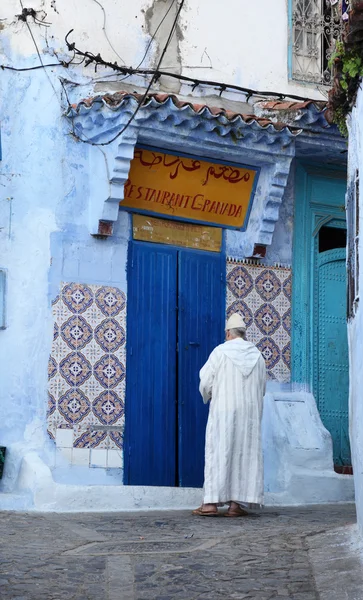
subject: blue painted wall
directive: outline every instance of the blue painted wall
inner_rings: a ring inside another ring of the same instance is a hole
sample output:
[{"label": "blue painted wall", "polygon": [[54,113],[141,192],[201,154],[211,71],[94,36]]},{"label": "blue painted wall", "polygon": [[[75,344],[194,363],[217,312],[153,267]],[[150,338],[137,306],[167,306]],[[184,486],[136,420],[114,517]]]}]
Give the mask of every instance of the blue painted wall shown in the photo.
[{"label": "blue painted wall", "polygon": [[[59,80],[53,76],[54,93],[43,71],[34,71],[29,75],[4,72],[1,102],[3,159],[1,166],[0,226],[1,266],[8,269],[8,285],[7,304],[8,328],[0,332],[1,387],[0,392],[0,444],[10,447],[4,479],[0,483],[0,490],[11,490],[15,482],[21,457],[27,451],[35,448],[45,460],[50,460],[53,446],[46,433],[47,383],[47,366],[53,331],[51,302],[58,293],[61,281],[115,285],[126,292],[127,245],[131,233],[128,214],[120,214],[112,238],[102,241],[89,234],[89,198],[98,196],[103,202],[108,185],[104,159],[99,150],[99,177],[90,184],[92,165],[90,147],[75,141],[70,134],[70,123],[64,118]],[[267,174],[261,174],[247,233],[227,231],[225,254],[239,258],[245,257],[251,249],[251,243],[258,228],[269,183]],[[289,263],[291,259],[292,233],[293,180],[291,177],[281,209],[281,218],[266,257],[267,262]]]},{"label": "blue painted wall", "polygon": [[[22,453],[34,448],[47,460],[47,449],[53,448],[46,431],[47,387],[47,364],[51,348],[53,325],[51,302],[59,292],[60,281],[68,281],[114,285],[126,292],[126,262],[129,233],[129,217],[121,213],[112,239],[102,240],[90,236],[88,226],[89,170],[87,146],[75,142],[69,135],[69,123],[63,118],[61,107],[42,71],[34,71],[31,75],[3,73],[1,103],[3,159],[1,164],[0,227],[1,267],[8,269],[7,314],[7,328],[0,331],[0,444],[10,448],[4,477],[0,483],[0,490],[9,491],[14,485]],[[58,80],[54,79],[57,95],[62,95]]]}]

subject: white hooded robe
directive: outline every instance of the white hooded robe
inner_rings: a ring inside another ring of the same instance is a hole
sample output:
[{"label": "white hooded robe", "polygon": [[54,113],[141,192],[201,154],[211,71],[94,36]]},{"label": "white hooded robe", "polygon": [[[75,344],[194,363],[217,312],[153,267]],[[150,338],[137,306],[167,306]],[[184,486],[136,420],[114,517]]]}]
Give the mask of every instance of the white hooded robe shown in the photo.
[{"label": "white hooded robe", "polygon": [[206,431],[204,485],[204,503],[225,503],[232,501],[242,504],[263,505],[263,462],[261,436],[261,424],[266,381],[266,371],[265,362],[260,352],[252,343],[237,337],[215,348],[200,372],[200,392],[205,403],[210,402],[209,414]]}]

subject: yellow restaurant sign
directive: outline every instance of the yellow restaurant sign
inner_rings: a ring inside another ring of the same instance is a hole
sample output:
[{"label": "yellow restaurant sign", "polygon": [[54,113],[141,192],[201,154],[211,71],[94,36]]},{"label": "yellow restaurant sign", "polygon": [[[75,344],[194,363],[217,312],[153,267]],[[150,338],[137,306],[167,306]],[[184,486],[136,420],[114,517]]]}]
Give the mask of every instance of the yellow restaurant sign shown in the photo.
[{"label": "yellow restaurant sign", "polygon": [[240,229],[246,225],[254,190],[254,185],[257,178],[257,169],[239,167],[232,165],[210,163],[206,161],[172,155],[138,148],[131,163],[129,178],[125,184],[124,200],[119,205],[137,212],[145,211],[185,220],[202,222]]},{"label": "yellow restaurant sign", "polygon": [[133,239],[158,243],[167,244],[215,252],[220,252],[222,241],[222,229],[215,227],[209,227],[205,225],[198,225],[156,218],[144,215],[135,214],[133,217]]}]

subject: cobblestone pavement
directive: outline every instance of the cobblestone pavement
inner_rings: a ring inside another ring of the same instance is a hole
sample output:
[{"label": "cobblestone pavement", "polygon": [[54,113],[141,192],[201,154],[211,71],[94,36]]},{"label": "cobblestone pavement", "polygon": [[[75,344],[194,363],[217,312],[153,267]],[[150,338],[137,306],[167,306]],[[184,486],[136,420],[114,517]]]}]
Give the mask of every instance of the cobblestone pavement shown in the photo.
[{"label": "cobblestone pavement", "polygon": [[307,508],[265,509],[262,513],[239,519],[194,517],[186,512],[131,513],[31,514],[4,512],[0,514],[0,600],[8,600],[271,600],[362,600],[363,584],[357,549],[352,540],[355,534],[355,511],[352,505],[330,505]]}]

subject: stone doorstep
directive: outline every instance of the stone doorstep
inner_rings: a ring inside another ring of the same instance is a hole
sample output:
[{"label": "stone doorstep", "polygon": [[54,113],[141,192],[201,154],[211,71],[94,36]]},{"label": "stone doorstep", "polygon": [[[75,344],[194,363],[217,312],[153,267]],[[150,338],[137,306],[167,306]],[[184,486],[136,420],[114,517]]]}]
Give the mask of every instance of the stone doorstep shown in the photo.
[{"label": "stone doorstep", "polygon": [[[203,497],[202,489],[147,486],[101,485],[84,485],[57,483],[53,480],[51,470],[35,452],[29,452],[23,459],[19,474],[17,491],[23,498],[26,492],[33,499],[25,509],[30,510],[48,512],[106,512],[152,510],[188,510],[199,506]],[[279,494],[265,493],[265,506],[292,506],[347,502],[354,501],[353,477],[328,472],[323,473],[300,473],[294,484],[294,478],[291,479],[290,488]],[[0,494],[0,511],[2,507],[2,494]]]}]

